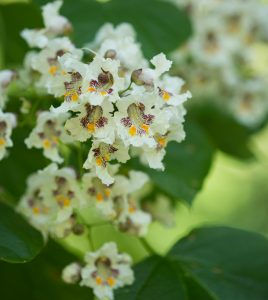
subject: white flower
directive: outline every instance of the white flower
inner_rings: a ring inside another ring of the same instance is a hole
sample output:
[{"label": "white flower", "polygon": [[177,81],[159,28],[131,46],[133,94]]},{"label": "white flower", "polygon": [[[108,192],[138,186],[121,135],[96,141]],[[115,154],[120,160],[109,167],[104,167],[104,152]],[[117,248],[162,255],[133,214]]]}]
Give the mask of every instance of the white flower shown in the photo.
[{"label": "white flower", "polygon": [[148,226],[151,222],[151,217],[148,213],[144,212],[140,209],[139,201],[137,200],[138,196],[136,194],[145,184],[148,180],[148,176],[142,172],[134,171],[129,171],[129,178],[119,175],[115,176],[115,182],[112,188],[112,192],[114,205],[114,211],[116,212],[116,216],[113,222],[121,231],[140,236],[145,236],[148,230]]},{"label": "white flower", "polygon": [[242,82],[236,87],[236,91],[233,98],[229,104],[231,111],[238,121],[246,126],[251,127],[255,127],[261,124],[268,115],[267,89],[267,82],[259,79],[251,80],[246,82]]},{"label": "white flower", "polygon": [[0,110],[0,160],[3,159],[7,152],[7,148],[12,147],[13,145],[13,143],[11,139],[11,136],[13,128],[16,126],[16,118],[14,114],[10,113],[5,113]]},{"label": "white flower", "polygon": [[66,53],[58,58],[58,59],[62,72],[52,80],[47,83],[48,92],[56,97],[64,96],[64,102],[58,107],[53,109],[53,111],[58,112],[66,112],[75,108],[81,104],[81,100],[80,96],[82,92],[82,88],[83,80],[88,70],[88,66],[80,61],[78,56],[71,53]]},{"label": "white flower", "polygon": [[59,154],[59,146],[60,142],[67,143],[72,141],[72,140],[64,128],[64,124],[69,116],[69,113],[62,114],[58,114],[51,112],[43,112],[39,114],[36,127],[33,130],[30,135],[25,141],[28,148],[34,147],[43,149],[44,156],[55,162],[61,163],[64,161]]},{"label": "white flower", "polygon": [[6,95],[6,90],[13,79],[14,79],[15,75],[16,75],[14,71],[10,70],[1,70],[0,73],[0,109],[3,109],[8,98],[7,93]]},{"label": "white flower", "polygon": [[35,47],[42,48],[46,47],[50,39],[52,39],[57,36],[71,31],[72,27],[69,21],[64,17],[58,14],[58,12],[64,1],[54,1],[53,3],[49,3],[42,7],[42,15],[44,20],[45,28],[39,29],[25,29],[21,32],[21,36],[23,37],[30,47]]},{"label": "white flower", "polygon": [[138,68],[144,68],[148,66],[148,63],[144,57],[142,53],[140,44],[136,40],[136,35],[134,29],[131,24],[123,23],[115,27],[111,24],[107,23],[100,28],[97,34],[94,42],[88,45],[88,47],[92,47],[97,50],[100,55],[106,58],[116,59],[120,61],[120,74],[125,75],[126,71],[130,75],[131,72]]},{"label": "white flower", "polygon": [[102,106],[98,105],[94,106],[89,104],[90,103],[83,104],[72,110],[77,113],[77,116],[72,118],[67,121],[65,127],[66,129],[74,139],[83,142],[92,137],[107,143],[113,143],[115,138],[115,127],[113,119],[110,114],[113,110],[113,104],[107,101],[108,102],[104,102]]},{"label": "white flower", "polygon": [[169,121],[172,116],[172,112],[167,110],[160,110],[157,108],[152,108],[155,97],[149,94],[134,94],[123,98],[117,102],[118,111],[114,113],[114,118],[116,123],[118,136],[120,137],[126,146],[132,145],[136,147],[142,147],[146,145],[150,147],[155,147],[156,143],[154,137],[155,133],[164,134],[169,126]]},{"label": "white flower", "polygon": [[113,290],[117,289],[126,285],[132,284],[134,280],[134,276],[133,272],[130,267],[131,263],[131,258],[126,254],[119,254],[115,243],[110,242],[105,244],[102,248],[95,252],[89,252],[85,255],[85,259],[86,265],[82,270],[81,274],[82,278],[81,285],[83,286],[87,286],[93,289],[94,294],[101,300],[107,300],[105,299],[114,300]]},{"label": "white flower", "polygon": [[71,264],[65,267],[62,272],[62,279],[67,283],[72,284],[76,283],[80,280],[81,274],[81,268],[80,264],[76,263],[71,263]]},{"label": "white flower", "polygon": [[71,54],[74,59],[80,60],[82,56],[82,51],[75,48],[68,38],[63,37],[61,38],[56,38],[49,41],[44,49],[42,49],[39,53],[34,56],[31,62],[31,67],[35,70],[42,74],[41,78],[39,82],[39,85],[50,90],[55,80],[55,78],[65,74],[65,70],[61,66],[58,60],[58,58],[62,56],[66,53]]},{"label": "white flower", "polygon": [[146,146],[139,149],[135,148],[133,152],[139,155],[141,161],[145,164],[149,165],[150,168],[164,170],[163,160],[165,156],[166,152],[166,148],[169,142],[172,141],[179,143],[183,141],[186,135],[183,126],[182,122],[184,121],[184,117],[183,113],[186,111],[182,110],[183,111],[173,109],[174,116],[170,120],[169,127],[164,134],[155,134],[154,137],[156,144],[154,147],[150,147]]},{"label": "white flower", "polygon": [[24,215],[28,219],[31,224],[39,230],[45,235],[47,235],[50,225],[55,215],[56,209],[56,203],[53,204],[51,201],[47,201],[43,188],[44,186],[49,185],[50,179],[44,171],[39,171],[35,174],[30,176],[27,181],[27,189],[24,195],[18,205],[17,210]]},{"label": "white flower", "polygon": [[58,35],[59,35],[70,32],[72,29],[72,27],[69,21],[64,17],[60,15],[59,16],[59,11],[63,3],[64,2],[59,0],[51,3],[49,3],[42,7],[42,14],[44,21],[45,27],[49,34]]},{"label": "white flower", "polygon": [[113,206],[113,192],[112,185],[107,185],[103,184],[101,180],[92,172],[84,174],[84,175],[82,180],[83,188],[86,199],[89,204],[93,205],[97,208],[100,213],[109,219],[113,219],[115,216],[115,212]]},{"label": "white flower", "polygon": [[112,102],[116,102],[119,98],[119,91],[124,88],[124,79],[119,77],[118,74],[120,63],[118,60],[106,59],[98,55],[96,55],[94,59],[90,64],[88,68],[87,73],[84,79],[84,83],[82,87],[82,97],[87,100],[90,104],[95,105],[101,105],[104,100],[106,99]]},{"label": "white flower", "polygon": [[21,37],[26,41],[29,46],[29,47],[34,48],[34,47],[43,48],[46,46],[49,40],[49,39],[46,35],[46,30],[44,29],[40,30],[36,29],[24,29],[21,33]]},{"label": "white flower", "polygon": [[74,227],[77,223],[75,211],[84,205],[83,195],[77,182],[75,173],[72,169],[66,168],[58,169],[57,164],[51,164],[46,168],[33,175],[29,178],[26,192],[19,203],[18,210],[26,216],[33,225],[44,233],[45,235],[50,234],[59,238],[65,237],[72,232]]},{"label": "white flower", "polygon": [[93,170],[96,174],[101,180],[104,184],[109,185],[115,181],[111,173],[110,175],[110,167],[111,169],[110,161],[115,160],[122,163],[126,163],[126,161],[130,159],[128,152],[128,147],[124,146],[124,145],[120,140],[115,140],[114,144],[108,144],[103,142],[95,141],[92,146],[87,159],[84,164],[84,168]]},{"label": "white flower", "polygon": [[149,90],[155,87],[155,84],[159,79],[161,75],[170,70],[172,63],[172,61],[168,60],[165,55],[166,54],[160,53],[152,58],[150,61],[154,67],[154,69],[150,68],[140,68],[136,70],[132,73],[132,81],[138,85],[143,87],[140,89],[143,91],[145,87],[145,89]]},{"label": "white flower", "polygon": [[159,104],[160,106],[167,105],[174,106],[178,106],[182,105],[185,101],[192,97],[191,93],[189,91],[183,92],[181,91],[183,86],[185,82],[181,78],[172,76],[166,74],[162,77],[164,78],[158,82],[157,87],[157,95],[158,95],[160,99]]}]

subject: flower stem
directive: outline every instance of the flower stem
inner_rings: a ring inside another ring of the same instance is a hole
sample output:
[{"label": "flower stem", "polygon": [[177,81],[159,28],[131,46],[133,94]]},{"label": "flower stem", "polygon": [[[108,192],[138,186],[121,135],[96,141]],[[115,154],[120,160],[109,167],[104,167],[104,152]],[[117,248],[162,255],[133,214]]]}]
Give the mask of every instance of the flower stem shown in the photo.
[{"label": "flower stem", "polygon": [[130,90],[131,86],[133,82],[131,81],[129,85],[126,89],[119,92],[119,95],[122,96],[123,96],[123,95],[126,91]]}]

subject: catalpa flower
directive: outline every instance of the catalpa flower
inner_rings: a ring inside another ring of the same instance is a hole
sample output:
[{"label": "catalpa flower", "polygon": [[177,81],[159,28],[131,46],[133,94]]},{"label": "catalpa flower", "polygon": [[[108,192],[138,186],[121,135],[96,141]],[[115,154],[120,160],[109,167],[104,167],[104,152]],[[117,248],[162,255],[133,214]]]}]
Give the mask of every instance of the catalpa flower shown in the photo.
[{"label": "catalpa flower", "polygon": [[7,148],[12,147],[13,145],[13,143],[11,139],[11,136],[13,128],[16,126],[16,118],[14,114],[10,113],[5,113],[0,110],[0,160],[4,158],[4,157],[7,153]]},{"label": "catalpa flower", "polygon": [[82,98],[87,100],[90,104],[95,105],[101,105],[104,100],[106,99],[112,102],[116,102],[119,98],[119,91],[124,88],[124,79],[118,76],[120,62],[117,60],[113,60],[109,58],[106,59],[98,55],[96,55],[92,62],[88,65],[87,73],[84,79],[82,89]]},{"label": "catalpa flower", "polygon": [[122,163],[126,163],[126,161],[130,159],[128,152],[128,148],[119,140],[115,140],[115,142],[111,144],[106,143],[97,141],[94,142],[90,151],[88,157],[83,166],[85,169],[90,169],[100,178],[103,183],[108,185],[113,183],[114,179],[110,173],[111,166],[110,163],[112,160],[116,160]]},{"label": "catalpa flower", "polygon": [[76,209],[81,207],[84,203],[81,191],[78,185],[76,175],[73,169],[67,168],[58,169],[57,164],[52,164],[45,169],[45,170],[48,175],[51,179],[51,185],[44,187],[45,192],[48,199],[54,203],[56,203],[58,208],[57,214],[55,222],[60,223],[65,221],[70,218]]},{"label": "catalpa flower", "polygon": [[12,80],[15,78],[16,74],[14,71],[10,70],[1,70],[0,73],[0,109],[3,109],[8,99],[6,92],[7,89]]},{"label": "catalpa flower", "polygon": [[[146,146],[142,148],[134,148],[133,154],[139,155],[141,162],[153,169],[157,169],[164,170],[163,160],[165,156],[166,152],[166,148],[169,142],[172,141],[179,142],[183,141],[186,135],[183,127],[182,122],[184,121],[183,116],[183,112],[176,111],[177,113],[170,121],[170,126],[164,134],[160,134],[158,133],[154,135],[155,145],[154,147],[150,147]],[[173,111],[174,114],[174,108]]]},{"label": "catalpa flower", "polygon": [[34,47],[43,48],[48,44],[49,40],[59,35],[69,33],[72,29],[70,22],[64,17],[59,14],[59,10],[64,2],[59,0],[52,3],[49,3],[42,7],[42,14],[45,26],[45,28],[39,29],[25,29],[21,32],[21,36],[23,37],[30,47]]},{"label": "catalpa flower", "polygon": [[259,79],[253,79],[251,80],[247,80],[246,83],[242,82],[237,86],[237,90],[229,104],[231,111],[238,121],[243,124],[249,127],[255,127],[261,124],[265,118],[267,118],[268,114],[267,91],[267,82]]},{"label": "catalpa flower", "polygon": [[87,140],[92,137],[107,143],[113,143],[115,138],[115,128],[113,119],[110,113],[114,110],[113,106],[111,102],[105,101],[102,106],[98,105],[92,105],[88,103],[80,105],[73,109],[74,112],[77,113],[77,116],[72,118],[67,121],[65,127],[66,129],[74,139],[83,142]]},{"label": "catalpa flower", "polygon": [[74,57],[71,53],[67,53],[57,58],[59,62],[61,70],[65,70],[61,74],[52,80],[47,84],[48,91],[56,97],[64,96],[64,101],[59,107],[51,109],[54,111],[63,113],[68,111],[74,109],[82,103],[81,98],[83,81],[89,66],[79,61],[75,55]]},{"label": "catalpa flower", "polygon": [[49,41],[44,49],[42,49],[39,53],[34,56],[31,62],[31,67],[42,75],[40,81],[39,85],[46,88],[51,86],[56,79],[54,78],[65,74],[66,71],[62,68],[59,62],[58,58],[62,56],[66,53],[70,53],[74,59],[80,60],[82,57],[82,51],[75,48],[68,38],[63,37],[61,38],[56,38]]},{"label": "catalpa flower", "polygon": [[30,176],[27,181],[27,189],[19,204],[18,205],[17,210],[25,216],[33,226],[42,232],[45,237],[48,234],[49,228],[53,221],[55,210],[56,212],[56,203],[52,203],[46,199],[46,196],[44,192],[44,186],[49,185],[50,179],[44,171],[38,171],[37,173]]},{"label": "catalpa flower", "polygon": [[149,94],[134,94],[123,98],[117,102],[118,111],[114,113],[114,118],[116,123],[118,136],[120,137],[126,146],[132,145],[136,147],[141,147],[145,145],[153,148],[156,144],[154,137],[155,133],[164,134],[169,126],[169,121],[172,116],[172,112],[167,110],[161,110],[153,106],[154,97]]},{"label": "catalpa flower", "polygon": [[27,189],[18,206],[18,210],[28,218],[30,222],[46,236],[46,235],[50,234],[59,238],[62,238],[73,232],[77,223],[75,211],[83,205],[83,201],[82,194],[77,183],[76,176],[72,169],[67,168],[59,169],[56,164],[52,164],[28,178]]},{"label": "catalpa flower", "polygon": [[113,221],[118,228],[121,231],[140,236],[145,236],[148,230],[148,226],[151,222],[151,216],[140,208],[140,206],[136,192],[140,190],[145,184],[149,179],[147,175],[141,172],[135,171],[129,171],[129,177],[127,177],[120,175],[115,176],[115,182],[112,188],[112,192],[114,205],[114,209],[116,216]]},{"label": "catalpa flower", "polygon": [[111,242],[106,244],[96,252],[90,252],[86,253],[85,257],[85,261],[86,265],[82,268],[81,273],[82,279],[80,283],[81,286],[87,286],[93,289],[94,294],[101,300],[114,300],[113,290],[117,289],[126,285],[132,284],[134,280],[134,275],[132,270],[130,266],[132,261],[129,255],[125,254],[119,254],[115,243]]},{"label": "catalpa flower", "polygon": [[30,135],[25,141],[28,148],[32,148],[33,147],[43,149],[44,156],[55,162],[62,163],[64,159],[60,157],[59,152],[59,147],[60,143],[69,143],[74,140],[69,136],[64,128],[64,124],[69,116],[69,113],[61,114],[56,114],[52,112],[43,112],[39,114],[36,127],[33,130]]},{"label": "catalpa flower", "polygon": [[101,214],[109,219],[113,219],[115,216],[115,212],[113,206],[113,185],[107,185],[102,182],[97,176],[94,172],[90,171],[92,172],[84,174],[82,181],[83,190],[87,201],[87,203],[96,207]]},{"label": "catalpa flower", "polygon": [[97,33],[95,40],[87,47],[93,47],[93,49],[98,49],[98,53],[102,56],[106,58],[116,59],[120,61],[120,69],[119,71],[120,75],[125,76],[127,73],[128,77],[131,73],[131,72],[138,68],[144,68],[148,66],[148,63],[144,57],[142,53],[140,44],[136,40],[136,35],[134,29],[130,24],[124,23],[120,24],[115,27],[112,24],[108,23],[101,27]]},{"label": "catalpa flower", "polygon": [[165,105],[176,106],[180,106],[186,101],[193,96],[191,95],[190,91],[182,92],[182,88],[185,82],[181,78],[172,76],[165,74],[162,79],[158,82],[157,86],[157,90],[156,92],[160,100],[159,103],[160,107],[164,106]]},{"label": "catalpa flower", "polygon": [[160,53],[152,58],[150,61],[151,63],[154,67],[154,69],[150,68],[140,68],[132,72],[131,80],[137,85],[135,88],[136,89],[144,91],[152,91],[155,87],[156,82],[158,81],[161,76],[161,75],[170,70],[172,63],[169,59],[168,61],[166,57],[163,53]]}]

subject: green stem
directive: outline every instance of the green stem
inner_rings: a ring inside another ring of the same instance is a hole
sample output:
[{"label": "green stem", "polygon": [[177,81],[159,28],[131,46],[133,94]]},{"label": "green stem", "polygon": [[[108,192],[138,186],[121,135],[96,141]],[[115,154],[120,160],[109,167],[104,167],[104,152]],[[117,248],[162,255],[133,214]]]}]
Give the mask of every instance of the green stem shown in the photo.
[{"label": "green stem", "polygon": [[129,85],[126,89],[119,92],[119,95],[122,96],[126,91],[130,90],[131,87],[133,82],[131,81]]},{"label": "green stem", "polygon": [[156,252],[148,242],[145,238],[140,238],[140,241],[144,247],[151,255],[155,255],[157,254]]}]

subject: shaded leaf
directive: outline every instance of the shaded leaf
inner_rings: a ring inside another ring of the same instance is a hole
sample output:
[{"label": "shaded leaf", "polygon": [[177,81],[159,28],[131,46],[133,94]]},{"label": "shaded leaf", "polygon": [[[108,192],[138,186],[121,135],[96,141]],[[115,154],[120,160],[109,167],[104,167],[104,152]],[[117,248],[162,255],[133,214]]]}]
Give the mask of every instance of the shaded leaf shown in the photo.
[{"label": "shaded leaf", "polygon": [[158,299],[173,300],[178,299],[182,300],[187,299],[185,287],[180,274],[178,270],[172,266],[170,262],[162,257],[154,256],[147,259],[140,263],[134,268],[135,272],[135,276],[136,280],[132,286],[126,287],[117,291],[115,295],[115,300],[139,300]]},{"label": "shaded leaf", "polygon": [[24,56],[28,49],[28,47],[24,40],[20,36],[20,32],[25,28],[38,28],[42,27],[42,22],[40,10],[36,6],[32,4],[22,3],[15,3],[8,5],[0,5],[0,14],[2,17],[3,31],[1,27],[0,34],[0,40],[3,41],[3,47],[5,67],[11,67],[21,65]]},{"label": "shaded leaf", "polygon": [[73,255],[69,254],[59,246],[54,243],[50,242],[41,255],[32,262],[24,265],[13,265],[5,263],[0,263],[1,293],[2,299],[9,300],[19,299],[36,300],[83,300],[93,300],[93,296],[91,290],[88,288],[83,288],[76,285],[68,285],[63,282],[61,278],[62,269],[68,264],[77,260]]},{"label": "shaded leaf", "polygon": [[39,253],[42,248],[44,244],[43,238],[40,233],[29,225],[19,214],[15,213],[12,208],[0,202],[0,259],[8,262],[17,263],[24,263],[31,260]]},{"label": "shaded leaf", "polygon": [[217,299],[222,300],[228,300],[232,299],[241,300],[264,300],[268,299],[268,240],[261,235],[237,229],[222,227],[202,228],[194,230],[186,237],[177,243],[170,252],[169,255],[183,267],[188,277],[191,277]]}]

